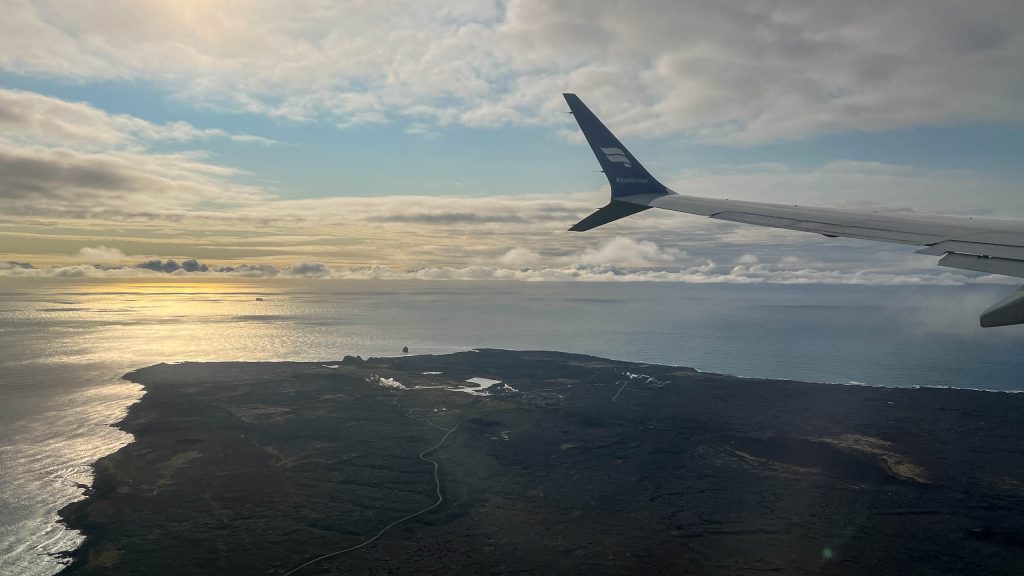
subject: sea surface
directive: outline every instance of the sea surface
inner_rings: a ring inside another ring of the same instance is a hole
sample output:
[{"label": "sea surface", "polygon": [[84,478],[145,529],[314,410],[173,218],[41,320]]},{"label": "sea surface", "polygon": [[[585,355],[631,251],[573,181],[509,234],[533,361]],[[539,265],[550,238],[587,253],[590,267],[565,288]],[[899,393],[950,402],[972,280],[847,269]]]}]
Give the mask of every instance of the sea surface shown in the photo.
[{"label": "sea surface", "polygon": [[90,463],[130,441],[130,436],[110,427],[144,391],[120,376],[152,363],[209,360],[337,360],[346,355],[397,355],[405,345],[414,354],[437,354],[482,347],[560,350],[642,362],[681,365],[744,376],[883,386],[947,386],[1003,391],[1024,391],[1024,328],[982,329],[977,326],[978,313],[1010,289],[1004,286],[925,287],[710,285],[667,283],[533,283],[401,281],[317,281],[162,282],[1,279],[0,284],[0,574],[45,575],[62,568],[54,554],[76,548],[81,537],[57,524],[56,510],[80,497],[92,478]]}]

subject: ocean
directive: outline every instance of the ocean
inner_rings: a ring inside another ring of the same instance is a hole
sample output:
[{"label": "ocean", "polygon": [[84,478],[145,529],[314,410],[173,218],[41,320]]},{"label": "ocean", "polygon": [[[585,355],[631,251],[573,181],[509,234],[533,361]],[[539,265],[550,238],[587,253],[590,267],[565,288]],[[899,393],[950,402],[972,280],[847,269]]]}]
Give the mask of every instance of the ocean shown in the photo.
[{"label": "ocean", "polygon": [[144,391],[120,377],[128,371],[154,363],[211,360],[336,360],[346,355],[398,355],[406,345],[412,354],[437,354],[482,347],[559,350],[642,362],[681,365],[742,376],[881,386],[943,386],[1005,391],[1024,391],[1024,327],[981,330],[977,325],[978,313],[1010,289],[1004,286],[937,286],[747,285],[656,283],[548,283],[405,281],[257,281],[219,282],[2,279],[0,287],[0,574],[49,575],[62,568],[54,554],[76,548],[81,537],[57,524],[56,510],[80,497],[91,480],[91,463],[131,440],[111,426]]}]

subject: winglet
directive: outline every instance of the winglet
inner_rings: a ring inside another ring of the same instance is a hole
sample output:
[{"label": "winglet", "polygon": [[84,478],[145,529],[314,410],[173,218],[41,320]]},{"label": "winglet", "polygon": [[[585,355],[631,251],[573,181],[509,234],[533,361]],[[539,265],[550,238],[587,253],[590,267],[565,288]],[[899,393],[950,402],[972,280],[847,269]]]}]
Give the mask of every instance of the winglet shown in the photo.
[{"label": "winglet", "polygon": [[631,196],[644,195],[648,199],[652,196],[661,196],[673,193],[652,176],[629,151],[575,94],[565,93],[563,95],[609,182],[611,190],[611,203],[572,227],[570,231],[584,231],[647,209],[648,205],[621,200]]}]

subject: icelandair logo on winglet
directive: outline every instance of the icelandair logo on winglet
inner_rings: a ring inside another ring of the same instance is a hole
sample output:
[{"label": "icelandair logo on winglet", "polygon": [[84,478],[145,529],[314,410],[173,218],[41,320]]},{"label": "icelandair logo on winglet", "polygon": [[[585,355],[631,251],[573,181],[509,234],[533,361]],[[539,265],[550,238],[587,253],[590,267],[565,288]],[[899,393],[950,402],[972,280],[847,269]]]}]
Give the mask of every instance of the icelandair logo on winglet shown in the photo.
[{"label": "icelandair logo on winglet", "polygon": [[606,156],[609,161],[622,163],[626,168],[633,167],[629,159],[625,154],[624,151],[618,148],[603,148],[602,146],[601,150]]}]

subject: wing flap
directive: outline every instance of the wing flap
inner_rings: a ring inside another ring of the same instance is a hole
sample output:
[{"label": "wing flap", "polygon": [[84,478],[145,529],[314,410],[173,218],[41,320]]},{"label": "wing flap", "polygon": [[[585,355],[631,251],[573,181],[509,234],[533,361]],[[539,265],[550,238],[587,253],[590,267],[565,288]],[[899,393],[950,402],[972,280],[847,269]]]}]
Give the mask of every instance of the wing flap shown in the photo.
[{"label": "wing flap", "polygon": [[745,212],[726,211],[714,214],[710,217],[717,219],[749,224],[822,234],[828,236],[839,236],[918,245],[942,241],[942,237],[919,233],[877,228],[847,225],[825,222],[803,220]]},{"label": "wing flap", "polygon": [[1024,278],[1024,261],[957,253],[948,253],[937,263],[941,266],[993,274]]},{"label": "wing flap", "polygon": [[1024,260],[1024,247],[1020,246],[960,241],[953,240],[939,242],[917,251],[916,253],[940,256],[951,252],[1009,259],[1014,260]]},{"label": "wing flap", "polygon": [[765,215],[731,211],[726,211],[714,214],[710,216],[712,218],[729,221],[770,227],[787,228],[793,228],[801,222],[796,220]]},{"label": "wing flap", "polygon": [[829,235],[875,240],[898,243],[919,245],[941,240],[941,237],[913,232],[907,232],[889,229],[842,225],[820,222],[802,222],[794,228],[798,230]]}]

